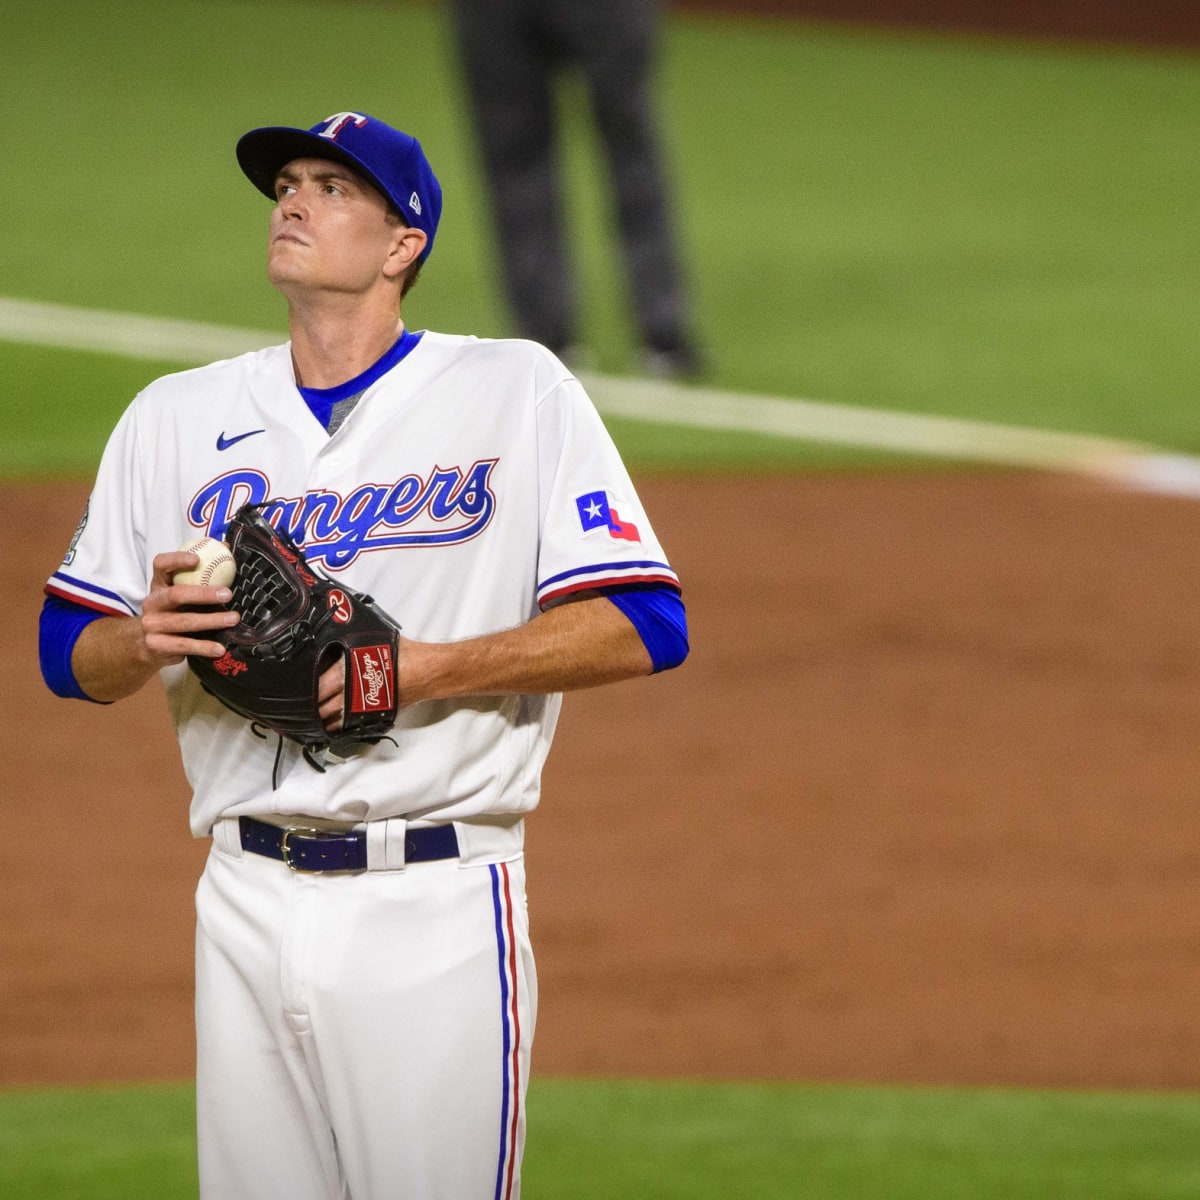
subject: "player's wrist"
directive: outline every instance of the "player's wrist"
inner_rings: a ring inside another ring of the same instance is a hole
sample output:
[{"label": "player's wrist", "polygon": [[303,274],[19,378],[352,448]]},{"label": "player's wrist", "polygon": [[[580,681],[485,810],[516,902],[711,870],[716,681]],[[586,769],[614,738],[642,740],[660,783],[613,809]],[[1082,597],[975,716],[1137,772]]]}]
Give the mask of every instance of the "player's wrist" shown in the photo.
[{"label": "player's wrist", "polygon": [[402,637],[399,642],[396,669],[396,684],[399,706],[403,708],[420,701],[437,698],[432,690],[431,645]]},{"label": "player's wrist", "polygon": [[423,701],[445,699],[469,693],[470,689],[461,685],[464,677],[461,666],[468,643],[427,643],[402,638],[399,647],[397,671],[397,688],[401,708]]},{"label": "player's wrist", "polygon": [[122,699],[138,691],[163,664],[151,656],[146,646],[140,619],[132,616],[110,616],[95,621],[82,630],[72,652],[71,667],[78,685],[91,699],[105,703]]}]

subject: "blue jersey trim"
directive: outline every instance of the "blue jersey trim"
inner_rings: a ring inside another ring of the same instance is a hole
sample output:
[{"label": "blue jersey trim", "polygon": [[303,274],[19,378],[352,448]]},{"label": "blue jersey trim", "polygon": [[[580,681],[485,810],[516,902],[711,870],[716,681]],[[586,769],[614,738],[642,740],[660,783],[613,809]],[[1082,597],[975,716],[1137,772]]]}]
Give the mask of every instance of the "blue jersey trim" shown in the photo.
[{"label": "blue jersey trim", "polygon": [[674,668],[685,660],[690,651],[685,608],[679,593],[672,587],[661,585],[651,585],[639,588],[635,587],[607,593],[609,599],[634,625],[651,657],[654,673]]},{"label": "blue jersey trim", "polygon": [[98,597],[103,597],[115,601],[131,615],[136,615],[132,607],[118,594],[67,574],[61,571],[56,571],[51,577],[51,582],[56,579],[83,591],[88,592]]},{"label": "blue jersey trim", "polygon": [[298,390],[315,417],[328,429],[333,407],[338,402],[364,391],[395,366],[415,348],[423,336],[423,331],[415,333],[405,330],[400,337],[385,354],[364,372],[343,384],[324,389],[303,387]]},{"label": "blue jersey trim", "polygon": [[576,568],[562,572],[543,581],[539,586],[539,592],[556,583],[569,579],[596,573],[616,573],[623,570],[638,569],[659,569],[674,574],[668,564],[652,560],[628,560],[602,563]]},{"label": "blue jersey trim", "polygon": [[60,697],[94,701],[82,690],[75,677],[71,663],[73,649],[83,629],[93,621],[106,615],[93,609],[48,594],[44,600],[39,622],[39,658],[43,678],[52,692]]}]

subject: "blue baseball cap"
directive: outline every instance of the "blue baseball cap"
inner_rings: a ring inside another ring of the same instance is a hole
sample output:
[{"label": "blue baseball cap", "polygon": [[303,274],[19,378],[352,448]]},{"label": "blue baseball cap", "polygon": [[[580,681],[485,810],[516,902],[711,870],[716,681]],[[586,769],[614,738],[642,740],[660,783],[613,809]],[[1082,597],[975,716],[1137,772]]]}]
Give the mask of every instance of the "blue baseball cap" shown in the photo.
[{"label": "blue baseball cap", "polygon": [[236,149],[239,165],[255,187],[274,201],[275,182],[281,168],[296,158],[322,158],[345,163],[366,177],[401,214],[406,223],[425,232],[428,238],[418,261],[423,262],[431,251],[442,207],[442,190],[418,140],[368,115],[354,112],[338,112],[307,130],[289,127],[265,127],[252,130],[239,139]]}]

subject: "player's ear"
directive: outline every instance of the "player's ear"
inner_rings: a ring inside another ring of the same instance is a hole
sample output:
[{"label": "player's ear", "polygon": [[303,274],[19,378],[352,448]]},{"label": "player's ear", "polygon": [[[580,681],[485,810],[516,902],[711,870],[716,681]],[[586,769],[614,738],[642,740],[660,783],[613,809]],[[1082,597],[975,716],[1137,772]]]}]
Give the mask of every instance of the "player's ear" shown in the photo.
[{"label": "player's ear", "polygon": [[424,231],[405,225],[398,225],[394,231],[391,249],[383,269],[385,277],[396,278],[406,271],[422,252],[428,239]]}]

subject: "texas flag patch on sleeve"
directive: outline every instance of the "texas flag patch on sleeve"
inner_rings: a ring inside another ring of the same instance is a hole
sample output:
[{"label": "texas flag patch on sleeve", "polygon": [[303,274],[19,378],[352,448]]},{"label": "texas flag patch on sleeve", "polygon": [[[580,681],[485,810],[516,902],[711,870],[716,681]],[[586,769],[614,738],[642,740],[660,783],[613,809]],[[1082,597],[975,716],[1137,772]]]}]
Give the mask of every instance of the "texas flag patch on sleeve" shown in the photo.
[{"label": "texas flag patch on sleeve", "polygon": [[576,498],[576,503],[582,527],[584,533],[590,533],[598,529],[607,529],[609,537],[634,542],[640,541],[638,529],[633,523],[622,521],[616,509],[610,502],[606,491],[600,490],[587,493]]}]

